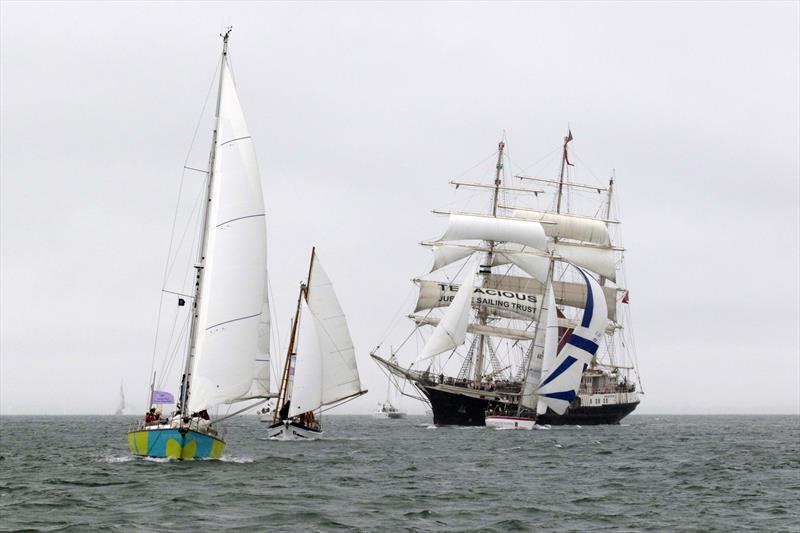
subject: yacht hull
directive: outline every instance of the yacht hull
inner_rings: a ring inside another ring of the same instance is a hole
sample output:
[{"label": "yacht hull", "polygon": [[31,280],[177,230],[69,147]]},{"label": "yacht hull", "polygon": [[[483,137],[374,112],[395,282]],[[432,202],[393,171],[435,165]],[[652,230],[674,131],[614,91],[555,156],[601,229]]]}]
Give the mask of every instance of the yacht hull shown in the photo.
[{"label": "yacht hull", "polygon": [[155,428],[136,430],[128,433],[128,442],[131,453],[135,455],[156,458],[170,458],[182,460],[187,459],[217,459],[223,454],[225,447],[225,442],[219,438],[206,433],[188,429],[184,430],[177,428]]},{"label": "yacht hull", "polygon": [[323,432],[303,425],[297,422],[288,420],[274,423],[267,430],[267,434],[269,439],[286,441],[295,440],[314,440],[322,437]]}]

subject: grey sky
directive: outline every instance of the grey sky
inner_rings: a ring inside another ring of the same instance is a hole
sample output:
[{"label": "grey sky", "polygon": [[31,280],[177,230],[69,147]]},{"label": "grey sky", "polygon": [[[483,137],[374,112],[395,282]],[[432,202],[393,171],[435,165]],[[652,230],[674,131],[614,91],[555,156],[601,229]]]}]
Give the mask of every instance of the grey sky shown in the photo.
[{"label": "grey sky", "polygon": [[[448,181],[493,152],[504,129],[513,161],[523,168],[557,148],[569,122],[576,153],[600,181],[616,168],[640,368],[646,394],[638,413],[800,413],[798,177],[800,173],[800,28],[798,3],[293,3],[289,4],[229,3],[3,3],[1,21],[2,175],[1,204],[0,413],[101,413],[113,411],[120,379],[137,410],[145,399],[159,290],[180,171],[218,59],[221,28],[233,24],[231,55],[241,98],[258,154],[267,203],[271,281],[279,307],[273,310],[285,347],[288,321],[311,246],[315,243],[349,317],[364,382],[373,392],[339,411],[369,412],[386,392],[383,376],[368,356],[410,290],[409,279],[428,270],[431,254],[416,243],[439,235],[445,221],[429,213],[454,199]],[[189,162],[204,167],[206,155],[201,149]]]}]

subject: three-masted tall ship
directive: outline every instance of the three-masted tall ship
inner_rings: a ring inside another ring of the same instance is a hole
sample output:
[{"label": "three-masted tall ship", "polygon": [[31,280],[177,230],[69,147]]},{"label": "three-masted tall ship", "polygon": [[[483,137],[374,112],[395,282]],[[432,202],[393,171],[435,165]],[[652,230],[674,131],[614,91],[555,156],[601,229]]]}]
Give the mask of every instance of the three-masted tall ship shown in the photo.
[{"label": "three-masted tall ship", "polygon": [[[448,217],[448,227],[440,239],[421,243],[433,251],[433,265],[429,273],[413,280],[419,291],[411,319],[415,326],[397,350],[388,356],[380,356],[381,344],[370,354],[389,373],[409,380],[422,394],[416,397],[430,404],[435,425],[485,425],[487,415],[531,416],[538,424],[615,424],[634,410],[639,403],[640,380],[634,364],[635,358],[623,264],[623,249],[615,241],[619,224],[614,211],[614,178],[602,186],[575,182],[569,157],[570,132],[564,139],[558,176],[550,177],[516,176],[520,183],[505,185],[505,143],[499,143],[493,183],[451,181],[452,186],[490,194],[487,211],[433,211]],[[415,354],[410,361],[402,355],[408,351]],[[542,188],[528,188],[530,182]],[[407,367],[394,358],[407,361]]]}]

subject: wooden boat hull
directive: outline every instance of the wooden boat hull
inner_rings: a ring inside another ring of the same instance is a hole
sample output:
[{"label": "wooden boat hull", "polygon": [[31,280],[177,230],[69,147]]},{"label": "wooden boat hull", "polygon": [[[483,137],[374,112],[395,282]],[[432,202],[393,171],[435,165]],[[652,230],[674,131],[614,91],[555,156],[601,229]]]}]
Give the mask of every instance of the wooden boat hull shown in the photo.
[{"label": "wooden boat hull", "polygon": [[323,432],[320,430],[316,430],[303,425],[298,422],[288,420],[277,422],[270,426],[267,431],[268,438],[275,440],[282,440],[286,441],[295,440],[314,440],[322,437]]},{"label": "wooden boat hull", "polygon": [[136,455],[156,458],[193,459],[217,459],[223,454],[225,447],[225,442],[219,438],[211,435],[193,430],[181,430],[177,428],[166,428],[144,429],[128,432],[128,442],[132,454]]}]

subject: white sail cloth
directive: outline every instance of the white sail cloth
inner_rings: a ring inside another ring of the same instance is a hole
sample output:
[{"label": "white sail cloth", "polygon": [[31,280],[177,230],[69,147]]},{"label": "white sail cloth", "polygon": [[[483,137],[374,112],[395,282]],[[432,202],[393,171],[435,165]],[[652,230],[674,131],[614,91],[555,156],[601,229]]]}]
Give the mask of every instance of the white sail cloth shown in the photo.
[{"label": "white sail cloth", "polygon": [[[533,409],[537,402],[535,392],[541,381],[541,377],[547,363],[552,364],[552,359],[555,354],[558,338],[558,323],[555,300],[551,283],[547,283],[544,299],[540,313],[540,320],[542,324],[537,327],[530,357],[520,397],[520,403],[524,408]],[[548,355],[548,349],[555,350]]]},{"label": "white sail cloth", "polygon": [[[534,320],[544,292],[544,285],[534,279],[514,276],[490,275],[487,281],[487,287],[477,287],[473,289],[472,306],[486,305],[490,308],[490,312],[499,316],[529,320]],[[420,289],[414,312],[418,312],[426,310],[450,305],[460,286],[435,281],[418,279],[414,281]],[[557,304],[580,309],[584,308],[586,300],[586,285],[582,283],[555,281],[553,285],[554,296]],[[616,321],[617,290],[610,287],[603,287],[608,317],[611,321]]]},{"label": "white sail cloth", "polygon": [[445,313],[417,357],[415,362],[428,359],[443,352],[460,346],[465,340],[475,281],[475,260],[466,265],[460,286]]},{"label": "white sail cloth", "polygon": [[515,209],[511,212],[513,217],[522,220],[542,222],[546,236],[570,239],[598,244],[604,246],[610,246],[610,239],[608,229],[603,221],[590,218],[572,215],[529,210]]},{"label": "white sail cloth", "polygon": [[[474,287],[473,283],[471,289],[472,297],[464,304],[474,307],[487,306],[494,315],[533,321],[540,303],[536,295],[509,288]],[[461,292],[460,286],[426,280],[416,280],[420,290],[415,312],[435,308],[455,305],[455,300]]]},{"label": "white sail cloth", "polygon": [[532,221],[471,215],[449,214],[448,228],[439,240],[443,241],[456,240],[481,240],[501,242],[509,242],[521,244],[542,250],[546,250],[547,240],[542,225],[537,222]]},{"label": "white sail cloth", "polygon": [[346,319],[331,283],[315,253],[312,262],[305,301],[301,309],[300,334],[291,399],[290,417],[355,396],[362,392],[353,344],[348,328]]},{"label": "white sail cloth", "polygon": [[546,373],[542,373],[542,380],[536,392],[542,402],[548,407],[558,414],[563,414],[577,395],[584,369],[595,355],[608,323],[606,303],[601,286],[582,269],[578,269],[583,277],[587,290],[583,315],[580,322],[570,336],[561,352],[556,357]]},{"label": "white sail cloth", "polygon": [[[206,234],[206,254],[202,267],[202,281],[197,303],[199,307],[196,325],[196,343],[193,349],[193,363],[190,369],[188,411],[195,412],[220,403],[235,401],[248,393],[258,372],[256,360],[269,358],[263,335],[264,324],[269,322],[265,273],[266,257],[266,233],[263,197],[254,149],[244,118],[227,58],[223,56],[220,79],[220,96],[211,191],[208,207]],[[263,381],[263,368],[259,373]]]},{"label": "white sail cloth", "polygon": [[[616,260],[614,250],[609,247],[604,247],[574,243],[561,242],[549,244],[554,253],[554,258],[569,263],[585,268],[612,281],[616,281]],[[543,252],[521,246],[507,245],[496,246],[492,266],[497,266],[512,263],[540,281],[544,282],[549,263],[548,256]],[[433,272],[472,255],[476,251],[484,251],[477,247],[462,245],[436,244],[431,247],[434,255],[434,264],[429,272]]]}]

